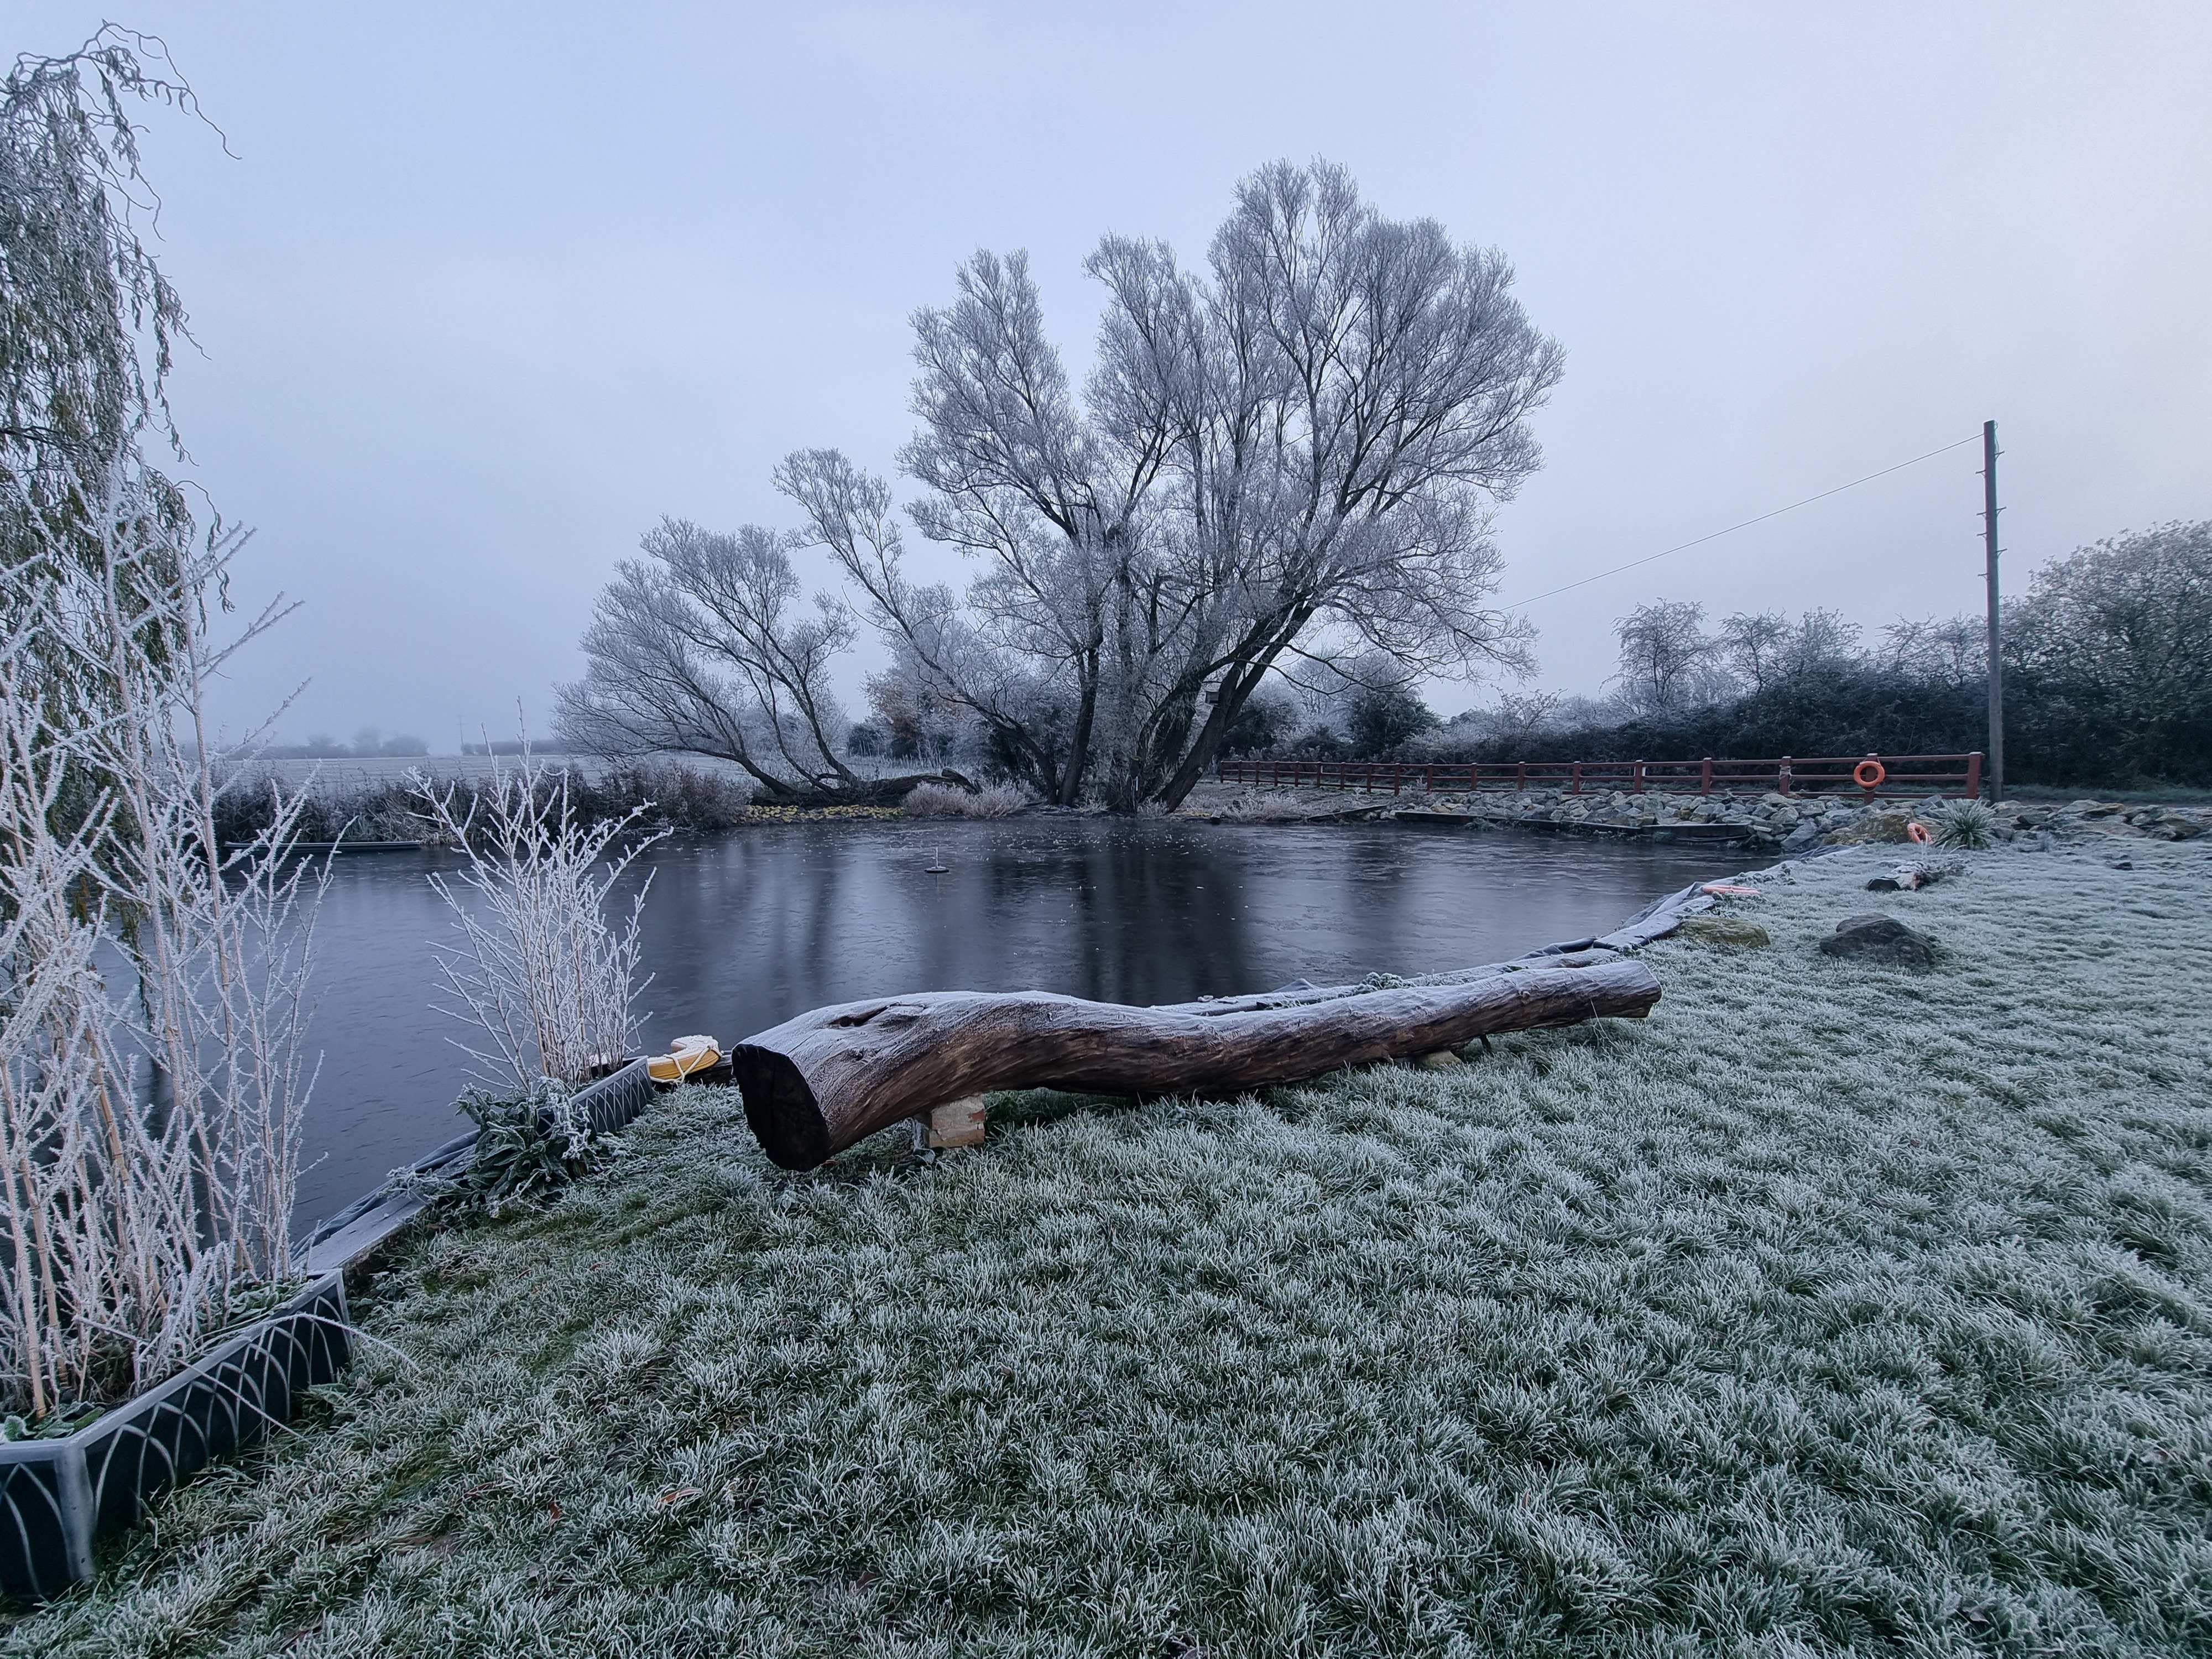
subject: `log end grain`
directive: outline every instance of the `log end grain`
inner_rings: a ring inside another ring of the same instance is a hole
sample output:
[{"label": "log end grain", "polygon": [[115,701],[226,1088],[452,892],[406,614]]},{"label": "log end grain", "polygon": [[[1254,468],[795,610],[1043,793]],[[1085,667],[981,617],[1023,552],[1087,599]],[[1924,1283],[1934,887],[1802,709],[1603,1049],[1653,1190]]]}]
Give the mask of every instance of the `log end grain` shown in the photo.
[{"label": "log end grain", "polygon": [[740,1087],[749,1126],[770,1160],[783,1169],[796,1170],[811,1170],[824,1162],[833,1152],[829,1127],[812,1090],[798,1065],[787,1055],[771,1048],[746,1044],[738,1046],[730,1057],[733,1079]]}]

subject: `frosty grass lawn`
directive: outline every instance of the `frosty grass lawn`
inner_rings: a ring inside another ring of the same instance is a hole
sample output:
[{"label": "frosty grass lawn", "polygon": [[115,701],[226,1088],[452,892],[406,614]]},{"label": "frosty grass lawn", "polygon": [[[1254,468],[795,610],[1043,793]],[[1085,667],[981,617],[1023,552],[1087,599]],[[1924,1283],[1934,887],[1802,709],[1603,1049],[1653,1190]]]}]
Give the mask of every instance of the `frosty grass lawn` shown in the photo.
[{"label": "frosty grass lawn", "polygon": [[[759,1156],[728,1093],[691,1090],[649,1114],[612,1170],[547,1212],[422,1239],[359,1305],[381,1349],[320,1397],[297,1437],[191,1485],[108,1558],[97,1588],[17,1625],[0,1645],[15,1654],[1655,1654],[1868,1651],[2174,1655],[2212,1645],[2212,852],[2134,842],[2130,872],[2091,852],[1996,850],[1951,884],[1879,899],[1858,890],[1889,848],[1818,860],[1745,911],[1773,930],[1771,950],[1654,945],[1666,998],[1650,1021],[1513,1037],[1456,1074],[1382,1066],[1234,1101],[1001,1100],[985,1148],[926,1165],[889,1135],[812,1176],[779,1174]],[[1841,915],[1878,907],[1933,931],[1956,954],[1927,975],[1827,961],[1811,948]]]}]

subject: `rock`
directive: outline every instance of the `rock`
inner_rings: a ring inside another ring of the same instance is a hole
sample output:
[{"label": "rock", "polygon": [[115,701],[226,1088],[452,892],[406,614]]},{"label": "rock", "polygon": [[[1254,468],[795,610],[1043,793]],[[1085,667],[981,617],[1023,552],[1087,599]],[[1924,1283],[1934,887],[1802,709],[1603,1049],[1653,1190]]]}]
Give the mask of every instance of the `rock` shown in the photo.
[{"label": "rock", "polygon": [[1782,842],[1783,851],[1794,853],[1808,848],[1821,837],[1819,823],[1811,820],[1801,823]]},{"label": "rock", "polygon": [[2154,817],[2139,822],[2138,826],[2145,835],[2162,841],[2181,841],[2192,839],[2204,833],[2204,825],[2193,818],[2169,810],[2162,810]]},{"label": "rock", "polygon": [[1419,1068],[1435,1071],[1447,1071],[1465,1069],[1466,1062],[1455,1051],[1440,1050],[1419,1056],[1415,1063]]},{"label": "rock", "polygon": [[1739,916],[1701,915],[1686,918],[1677,929],[1683,937],[1710,944],[1744,947],[1763,947],[1771,945],[1771,936],[1762,926]]},{"label": "rock", "polygon": [[1874,878],[1866,884],[1867,890],[1889,892],[1917,890],[1964,872],[1966,866],[1962,860],[1950,860],[1938,862],[1922,860],[1909,861],[1898,866],[1889,873]]},{"label": "rock", "polygon": [[1843,919],[1833,933],[1818,943],[1819,952],[1833,957],[1900,966],[1934,967],[1938,958],[1935,940],[1889,916],[1863,913]]},{"label": "rock", "polygon": [[1909,826],[1912,820],[1910,814],[1901,811],[1879,811],[1868,814],[1857,822],[1831,833],[1831,839],[1838,844],[1887,843],[1903,843],[1911,840]]}]

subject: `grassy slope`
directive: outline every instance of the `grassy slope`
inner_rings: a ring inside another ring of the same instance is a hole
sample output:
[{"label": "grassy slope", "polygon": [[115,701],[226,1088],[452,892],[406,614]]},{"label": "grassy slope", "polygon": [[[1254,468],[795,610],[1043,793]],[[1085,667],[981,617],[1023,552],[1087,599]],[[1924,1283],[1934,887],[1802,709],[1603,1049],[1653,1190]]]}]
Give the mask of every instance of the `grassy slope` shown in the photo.
[{"label": "grassy slope", "polygon": [[[1775,931],[1771,951],[1653,947],[1668,998],[1650,1023],[1515,1037],[1458,1075],[1383,1067],[1251,1099],[1121,1108],[1036,1097],[1001,1103],[987,1149],[926,1165],[884,1139],[823,1175],[787,1177],[763,1164],[726,1096],[695,1091],[648,1119],[616,1169],[548,1212],[426,1240],[367,1304],[369,1329],[407,1354],[359,1366],[297,1439],[191,1486],[110,1560],[96,1589],[14,1629],[10,1653],[1573,1654],[1838,1651],[2170,1654],[2212,1647],[2212,859],[2203,848],[2131,846],[2132,873],[2087,854],[1996,852],[1953,885],[1878,900],[1856,890],[1880,854],[1821,860],[1753,910]],[[1810,951],[1839,915],[1875,906],[1907,914],[1958,948],[1935,975],[1841,965]]]}]

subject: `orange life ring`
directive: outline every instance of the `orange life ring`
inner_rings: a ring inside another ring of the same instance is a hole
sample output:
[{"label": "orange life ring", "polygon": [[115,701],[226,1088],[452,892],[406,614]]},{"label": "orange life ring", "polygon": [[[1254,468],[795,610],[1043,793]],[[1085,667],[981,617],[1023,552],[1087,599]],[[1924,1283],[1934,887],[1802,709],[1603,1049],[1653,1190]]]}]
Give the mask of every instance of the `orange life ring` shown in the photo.
[{"label": "orange life ring", "polygon": [[1863,788],[1872,789],[1878,787],[1887,777],[1886,767],[1879,761],[1870,757],[1858,763],[1854,769],[1852,777]]},{"label": "orange life ring", "polygon": [[1916,820],[1907,823],[1907,835],[1913,843],[1924,845],[1929,843],[1932,839],[1931,834],[1927,825]]}]

